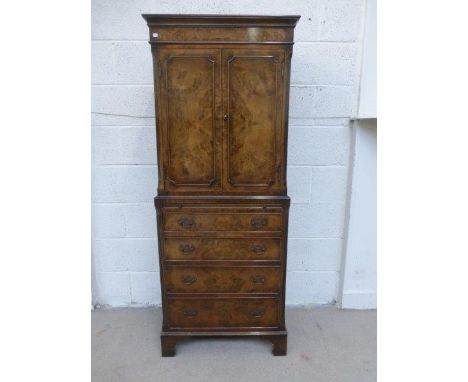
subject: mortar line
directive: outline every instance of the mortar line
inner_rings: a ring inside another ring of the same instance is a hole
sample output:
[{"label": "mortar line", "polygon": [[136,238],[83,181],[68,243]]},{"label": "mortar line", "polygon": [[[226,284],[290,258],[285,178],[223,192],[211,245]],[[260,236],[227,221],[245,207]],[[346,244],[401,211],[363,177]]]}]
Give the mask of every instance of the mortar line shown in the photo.
[{"label": "mortar line", "polygon": [[323,129],[321,130],[330,129],[339,129],[343,130],[348,129],[351,127],[348,125],[336,125],[330,124],[332,125],[289,125],[289,127],[295,130],[300,129],[309,129],[307,130],[316,129]]},{"label": "mortar line", "polygon": [[[92,241],[113,240],[147,240],[158,241],[157,237],[117,237],[99,238],[93,237]],[[305,240],[303,239],[312,240],[337,240],[341,241],[342,239],[343,238],[329,237],[308,237],[304,238],[290,238],[288,239],[301,240]]]},{"label": "mortar line", "polygon": [[299,164],[293,164],[289,165],[288,163],[288,167],[314,167],[318,168],[327,167],[340,167],[340,168],[344,167],[344,168],[348,166],[346,165],[314,165],[302,163],[297,163]]},{"label": "mortar line", "polygon": [[[92,201],[93,206],[94,205],[114,205],[118,204],[123,205],[132,205],[149,204],[153,204],[153,201],[149,201],[147,202],[143,201],[137,202],[123,202],[119,201],[113,202],[100,202]],[[326,204],[331,205],[342,205],[346,204],[343,202],[339,202],[319,201],[315,201],[317,202],[303,203],[299,203],[293,202],[292,201],[291,206],[302,206],[307,205],[305,206],[322,205]]]},{"label": "mortar line", "polygon": [[112,202],[108,202],[92,201],[91,204],[97,206],[101,205],[104,206],[111,206],[120,205],[125,206],[136,205],[140,205],[153,204],[153,202],[143,202],[145,201],[137,202],[124,202],[118,201]]},{"label": "mortar line", "polygon": [[[117,83],[113,82],[111,83],[92,83],[91,86],[94,87],[154,87],[154,83]],[[355,86],[352,84],[310,84],[290,83],[290,87],[333,87],[351,88]]]},{"label": "mortar line", "polygon": [[114,167],[118,168],[123,167],[145,167],[152,168],[157,167],[157,164],[96,164],[91,166],[93,167],[91,168],[106,167]]},{"label": "mortar line", "polygon": [[[110,240],[123,239],[128,240],[132,239],[132,240],[136,239],[157,240],[157,237],[129,237],[131,236],[125,237],[98,237],[94,236],[92,240]],[[337,237],[331,236],[329,237],[288,237],[288,241],[290,239],[298,239],[317,240],[343,240],[343,237]]]},{"label": "mortar line", "polygon": [[148,119],[153,119],[155,118],[154,114],[153,116],[147,116],[131,115],[125,114],[109,113],[101,112],[91,111],[91,114],[104,115],[108,116],[121,117],[137,118]]},{"label": "mortar line", "polygon": [[[114,167],[118,168],[123,167],[145,167],[152,168],[157,167],[156,162],[155,164],[141,163],[143,164],[136,163],[124,164],[126,163],[121,164],[117,163],[116,164],[110,163],[99,163],[97,164],[93,164],[91,168],[106,167]],[[346,165],[329,165],[325,164],[321,165],[303,164],[288,164],[287,167],[292,168],[346,168]]]},{"label": "mortar line", "polygon": [[[330,128],[349,128],[349,119],[338,117],[332,118],[324,118],[310,119],[310,124],[293,124],[289,123],[289,128],[308,128],[306,129],[315,128],[323,128],[321,129]],[[121,125],[117,124],[113,125],[100,125],[92,124],[92,129],[104,128],[102,129],[109,128],[115,129],[120,128],[133,128],[138,129],[136,128],[154,129],[154,125]],[[341,125],[335,124],[326,125],[320,124],[314,124],[313,121],[328,120],[332,119],[338,119],[336,120],[344,119],[346,124],[339,124]],[[305,121],[308,121],[308,119],[301,119]],[[105,114],[108,115],[116,115],[114,114]],[[298,120],[295,117],[294,120]],[[140,118],[139,116],[135,118]]]},{"label": "mortar line", "polygon": [[339,273],[339,271],[335,270],[287,270],[287,272],[300,273],[312,273],[310,272],[319,273]]},{"label": "mortar line", "polygon": [[137,128],[154,129],[154,126],[152,125],[92,125],[92,128],[104,128],[104,129],[108,128],[112,129],[119,128],[133,128],[131,129]]},{"label": "mortar line", "polygon": [[288,167],[299,167],[316,168],[321,168],[325,167],[336,168],[345,168],[348,166],[344,165],[311,165],[293,164],[289,165],[288,163]]},{"label": "mortar line", "polygon": [[[95,273],[100,274],[127,274],[134,273],[160,273],[160,271],[158,270],[147,270],[143,271],[125,270],[108,271],[104,270],[101,270]],[[297,273],[339,273],[339,271],[337,270],[296,270],[290,269],[286,271],[288,272]]]},{"label": "mortar line", "polygon": [[[295,40],[293,44],[356,44],[359,42],[356,40]],[[98,38],[92,38],[91,42],[104,43],[108,42],[109,43],[119,42],[130,43],[148,43],[148,39],[126,39]]]}]

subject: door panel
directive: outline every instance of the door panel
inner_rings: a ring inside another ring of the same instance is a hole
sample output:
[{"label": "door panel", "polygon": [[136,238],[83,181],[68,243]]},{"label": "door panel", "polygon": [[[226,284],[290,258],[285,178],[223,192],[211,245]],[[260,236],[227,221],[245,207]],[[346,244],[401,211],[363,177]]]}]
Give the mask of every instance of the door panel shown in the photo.
[{"label": "door panel", "polygon": [[282,132],[282,79],[283,51],[279,49],[246,50],[242,49],[225,49],[223,53],[223,92],[225,112],[224,159],[225,163],[223,181],[223,187],[232,191],[263,192],[281,187],[280,172],[281,158],[285,147],[281,144]]},{"label": "door panel", "polygon": [[220,69],[221,51],[217,49],[165,49],[160,52],[162,89],[160,112],[164,113],[164,118],[157,119],[164,125],[162,126],[165,153],[162,157],[165,186],[168,191],[213,191],[220,188],[221,166],[220,134],[221,82]]}]

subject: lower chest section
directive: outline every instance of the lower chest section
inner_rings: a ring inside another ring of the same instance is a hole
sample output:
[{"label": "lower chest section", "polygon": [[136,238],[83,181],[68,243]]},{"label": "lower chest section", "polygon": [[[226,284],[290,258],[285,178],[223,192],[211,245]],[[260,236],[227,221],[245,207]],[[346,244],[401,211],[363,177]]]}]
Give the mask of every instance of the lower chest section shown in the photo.
[{"label": "lower chest section", "polygon": [[284,307],[287,231],[289,199],[235,200],[192,200],[172,198],[156,198],[162,297],[163,297],[164,330],[211,331],[235,331],[270,330],[284,328]]}]

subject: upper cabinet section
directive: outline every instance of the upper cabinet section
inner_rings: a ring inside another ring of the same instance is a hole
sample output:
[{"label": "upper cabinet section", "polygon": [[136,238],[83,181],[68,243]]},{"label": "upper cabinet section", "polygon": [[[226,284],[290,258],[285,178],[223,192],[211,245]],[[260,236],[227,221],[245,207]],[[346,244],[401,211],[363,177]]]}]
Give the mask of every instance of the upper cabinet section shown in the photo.
[{"label": "upper cabinet section", "polygon": [[293,29],[299,17],[293,16],[212,16],[144,15],[150,27],[150,40],[154,66],[158,163],[158,195],[286,195],[287,126],[288,116],[290,66],[292,53]]},{"label": "upper cabinet section", "polygon": [[149,37],[150,43],[161,44],[179,44],[188,43],[207,44],[212,43],[235,44],[249,43],[266,44],[284,44],[288,45],[293,43],[293,30],[300,16],[233,16],[211,15],[152,15],[144,14],[143,16],[149,25]]}]

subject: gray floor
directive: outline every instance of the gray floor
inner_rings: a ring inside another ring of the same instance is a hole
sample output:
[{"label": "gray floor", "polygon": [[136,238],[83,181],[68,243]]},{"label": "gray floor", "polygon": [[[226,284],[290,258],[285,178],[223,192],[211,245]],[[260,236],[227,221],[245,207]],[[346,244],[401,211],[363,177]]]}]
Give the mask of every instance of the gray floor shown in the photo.
[{"label": "gray floor", "polygon": [[270,381],[363,382],[376,380],[376,311],[345,311],[332,308],[298,308],[288,309],[286,319],[288,330],[288,356],[275,358],[271,353],[271,344],[265,341],[250,339],[202,339],[182,342],[177,345],[175,358],[160,358],[159,332],[161,325],[161,309],[122,309],[98,310],[92,311],[92,382],[188,381],[193,382],[243,381],[254,382]]}]

